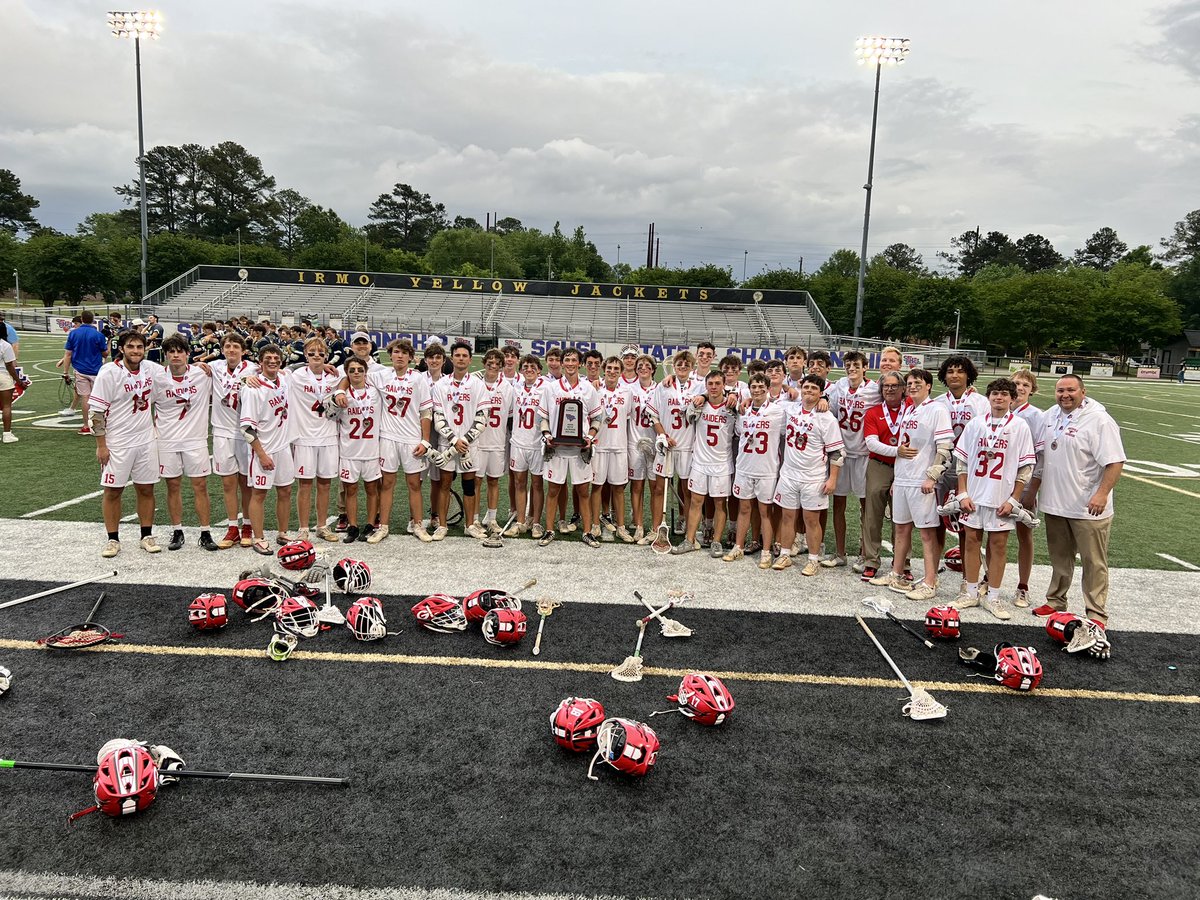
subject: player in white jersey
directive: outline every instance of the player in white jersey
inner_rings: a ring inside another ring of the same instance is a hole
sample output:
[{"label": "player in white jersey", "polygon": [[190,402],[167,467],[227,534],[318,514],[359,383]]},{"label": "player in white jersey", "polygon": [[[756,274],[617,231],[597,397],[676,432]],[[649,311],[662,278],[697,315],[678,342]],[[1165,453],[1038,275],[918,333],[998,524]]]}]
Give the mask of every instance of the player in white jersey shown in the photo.
[{"label": "player in white jersey", "polygon": [[[464,342],[457,342],[451,348],[452,374],[444,377],[437,382],[432,391],[434,428],[440,436],[443,449],[432,459],[442,470],[443,488],[450,487],[456,474],[461,475],[465,528],[465,533],[478,539],[487,536],[477,523],[478,503],[474,446],[487,425],[488,412],[483,403],[484,396],[483,379],[469,372],[472,356],[471,346]],[[449,491],[444,489],[440,498],[439,518],[442,523],[433,534],[434,540],[442,540],[448,532],[445,523],[449,505]]]},{"label": "player in white jersey", "polygon": [[[343,367],[349,382],[348,387],[338,389],[331,405],[337,417],[338,435],[339,477],[346,490],[345,498],[348,523],[343,542],[369,541],[375,530],[374,523],[379,512],[381,472],[380,463],[380,434],[384,403],[379,391],[367,381],[368,363],[357,356],[348,360]],[[358,484],[362,481],[367,501],[366,515],[362,525],[358,527]]]},{"label": "player in white jersey", "polygon": [[[968,424],[975,416],[988,416],[990,407],[987,399],[973,388],[979,372],[970,358],[963,355],[951,355],[943,361],[937,373],[938,380],[947,387],[947,392],[937,398],[936,402],[944,404],[948,411],[956,444]],[[956,458],[952,457],[936,487],[936,504],[942,505],[957,486]],[[946,528],[939,518],[937,533],[937,543],[939,558],[944,550]]]},{"label": "player in white jersey", "polygon": [[[892,518],[895,525],[893,570],[888,573],[881,572],[869,582],[909,596],[915,600],[929,600],[936,594],[938,565],[941,554],[937,544],[937,529],[940,519],[936,511],[935,487],[953,448],[954,436],[946,406],[929,397],[933,376],[926,369],[914,368],[906,375],[907,394],[910,404],[903,409],[898,427],[898,441],[892,495]],[[912,586],[904,578],[907,550],[910,546],[914,526],[920,530],[925,568],[922,583]]]},{"label": "player in white jersey", "polygon": [[252,455],[247,481],[253,492],[250,505],[250,514],[253,537],[253,549],[264,556],[273,552],[264,535],[264,511],[266,495],[273,487],[276,492],[276,515],[279,534],[286,534],[289,524],[292,486],[295,477],[288,422],[289,406],[288,384],[281,372],[284,351],[270,344],[259,351],[260,371],[255,379],[257,386],[244,384],[240,397],[241,410],[239,420],[244,437],[251,447]]},{"label": "player in white jersey", "polygon": [[603,366],[604,356],[600,351],[593,348],[583,352],[581,357],[584,371],[583,376],[594,389],[599,390],[603,380]]},{"label": "player in white jersey", "polygon": [[784,359],[786,373],[782,383],[788,388],[799,391],[803,378],[807,373],[807,351],[801,347],[794,345],[786,349]]},{"label": "player in white jersey", "polygon": [[[962,521],[964,540],[964,593],[953,603],[957,609],[964,609],[981,605],[999,619],[1007,620],[1012,616],[1001,604],[999,593],[1006,565],[1008,535],[1015,527],[1012,513],[1030,479],[1036,459],[1032,437],[1027,424],[1010,409],[1018,389],[1010,378],[997,378],[988,385],[986,394],[990,405],[989,416],[972,418],[956,445],[954,453],[959,462],[957,495],[963,512]],[[979,577],[981,548],[985,532],[987,536],[986,598],[979,597]]]},{"label": "player in white jersey", "polygon": [[801,401],[785,407],[783,458],[773,500],[775,505],[781,508],[780,555],[771,568],[778,571],[792,566],[791,554],[794,544],[798,511],[802,512],[808,543],[808,559],[801,573],[806,576],[814,576],[820,571],[818,550],[822,535],[819,511],[827,508],[829,496],[834,493],[843,462],[841,433],[833,414],[818,409],[826,384],[821,376],[807,375],[801,380]]},{"label": "player in white jersey", "polygon": [[[603,416],[592,459],[592,535],[599,539],[601,535],[601,501],[610,502],[614,517],[613,534],[625,543],[632,543],[635,538],[626,530],[624,488],[629,479],[629,431],[634,402],[632,392],[621,378],[622,364],[618,357],[609,357],[604,364],[604,379],[598,392],[598,398],[603,410]],[[597,488],[609,488],[607,499]]]},{"label": "player in white jersey", "polygon": [[708,375],[712,372],[716,356],[716,349],[714,344],[709,341],[698,342],[695,358],[695,368],[691,379],[698,384],[697,393],[702,394],[706,391],[705,384]]},{"label": "player in white jersey", "polygon": [[[441,448],[438,430],[433,426],[430,433],[431,448],[429,454],[430,461],[422,475],[422,480],[428,480],[430,484],[430,516],[422,521],[424,526],[434,539],[442,539],[436,537],[436,532],[441,523],[439,512],[442,506],[441,468],[433,459]],[[423,374],[426,380],[432,402],[434,395],[434,385],[444,377],[445,350],[439,343],[433,343],[426,347],[423,352],[425,370]]]},{"label": "player in white jersey", "polygon": [[96,439],[96,457],[101,466],[100,482],[103,490],[102,509],[108,541],[101,555],[110,559],[120,551],[118,528],[121,515],[121,499],[126,483],[132,479],[137,495],[137,512],[141,530],[141,547],[149,553],[161,552],[152,533],[155,504],[153,487],[159,478],[157,443],[150,409],[154,376],[162,371],[161,366],[145,361],[145,339],[137,332],[123,332],[118,339],[119,361],[103,365],[94,383],[91,403],[92,429]]},{"label": "player in white jersey", "polygon": [[505,535],[514,537],[528,531],[533,538],[541,538],[545,531],[539,520],[543,512],[544,492],[542,475],[543,461],[543,444],[537,420],[542,388],[542,361],[533,355],[527,355],[519,362],[523,382],[513,390],[513,428],[509,451],[510,482],[515,485],[515,502],[513,508],[519,516]]},{"label": "player in white jersey", "polygon": [[497,521],[500,480],[507,468],[507,450],[508,424],[512,414],[513,402],[512,388],[502,375],[503,354],[494,348],[484,353],[481,406],[486,412],[486,424],[473,450],[478,476],[486,480],[487,490],[486,495],[487,507],[481,524],[487,533],[496,534],[504,527]]},{"label": "player in white jersey", "polygon": [[640,346],[635,343],[625,344],[620,353],[620,357],[622,368],[621,379],[624,384],[631,388],[639,380],[636,368],[638,359],[641,354]]},{"label": "player in white jersey", "polygon": [[[519,370],[521,354],[519,347],[507,343],[501,350],[504,361],[501,377],[514,391],[523,384],[524,380]],[[523,508],[518,508],[515,479],[510,476],[508,480],[509,511],[518,512],[518,518],[511,527],[514,536],[520,533],[519,523],[523,514]],[[510,459],[511,441],[513,426],[513,420],[511,415],[506,424],[506,438],[504,450],[504,457],[506,468]]]},{"label": "player in white jersey", "polygon": [[[1030,397],[1038,392],[1037,377],[1028,369],[1022,369],[1011,375],[1018,391],[1012,409],[1028,426],[1035,443],[1035,453],[1040,457],[1041,449],[1036,446],[1040,433],[1044,412],[1030,402]],[[1018,542],[1018,583],[1013,602],[1015,607],[1026,608],[1030,606],[1028,592],[1034,557],[1033,529],[1019,522],[1016,526]],[[1023,506],[1034,516],[1036,509],[1036,494],[1027,481],[1021,500]],[[1040,467],[1035,461],[1035,471]]]},{"label": "player in white jersey", "polygon": [[772,507],[777,480],[787,403],[769,400],[766,374],[755,374],[750,377],[748,402],[738,407],[740,411],[735,427],[737,456],[732,494],[738,500],[737,523],[733,546],[723,558],[728,563],[742,558],[756,506],[759,516],[763,550],[759,564],[760,569],[771,568],[770,548],[774,534],[771,521]]},{"label": "player in white jersey", "polygon": [[645,532],[644,523],[645,482],[649,479],[653,485],[656,435],[651,408],[656,386],[654,379],[657,369],[657,362],[647,354],[638,356],[635,362],[636,381],[629,386],[633,405],[630,417],[628,440],[628,454],[632,520],[635,524],[634,539],[640,545],[647,545],[651,539]]},{"label": "player in white jersey", "polygon": [[249,472],[250,449],[240,430],[240,396],[244,379],[258,370],[257,364],[244,358],[248,348],[244,337],[231,329],[222,338],[223,359],[215,360],[212,366],[211,412],[212,446],[212,463],[214,470],[221,478],[227,517],[225,535],[217,542],[219,549],[228,549],[239,544],[244,547],[250,547],[253,541],[249,512],[249,505],[252,494],[246,480]]},{"label": "player in white jersey", "polygon": [[[560,508],[565,510],[567,503],[565,485],[568,477],[572,483],[576,509],[581,513],[583,528],[582,542],[591,547],[598,547],[599,543],[591,533],[591,510],[590,499],[592,472],[590,464],[591,451],[602,424],[602,409],[595,391],[587,381],[579,377],[580,355],[577,349],[567,348],[562,357],[563,378],[543,382],[538,421],[546,452],[543,476],[548,485],[546,503],[546,531],[538,545],[544,547],[555,539],[554,522]],[[559,438],[582,439],[582,445],[562,443]]]},{"label": "player in white jersey", "polygon": [[[860,511],[860,526],[865,502],[868,453],[863,432],[863,425],[867,410],[881,402],[881,395],[877,383],[865,377],[866,356],[855,349],[843,353],[843,368],[846,374],[827,391],[830,408],[837,418],[844,443],[844,463],[833,500],[835,555],[822,561],[822,565],[829,567],[845,566],[847,561],[846,520],[847,498],[853,496],[857,498]],[[860,536],[859,558],[861,562],[862,550]]]},{"label": "player in white jersey", "polygon": [[380,523],[368,539],[368,543],[379,543],[389,534],[391,512],[398,473],[403,472],[408,490],[410,514],[408,530],[425,544],[433,540],[423,523],[422,508],[421,476],[429,464],[428,454],[432,447],[430,436],[432,429],[432,402],[428,380],[424,374],[409,367],[415,352],[411,342],[406,339],[394,339],[386,346],[393,366],[368,373],[368,380],[380,393],[383,404],[381,419],[379,452],[381,472],[380,507]]},{"label": "player in white jersey", "polygon": [[688,480],[689,503],[684,539],[670,551],[676,555],[699,549],[704,537],[697,539],[706,501],[713,501],[714,521],[710,550],[713,558],[720,558],[725,553],[719,538],[723,536],[726,514],[725,500],[730,495],[737,400],[736,396],[726,394],[724,376],[719,371],[710,370],[705,380],[706,392],[693,398],[686,411],[687,417],[693,422],[694,436],[690,474]]},{"label": "player in white jersey", "polygon": [[506,344],[501,350],[503,357],[502,378],[513,388],[519,387],[524,380],[519,370],[521,355],[520,349],[516,346]]},{"label": "player in white jersey", "polygon": [[687,480],[690,474],[693,428],[686,416],[686,410],[696,395],[692,374],[695,359],[689,350],[676,352],[672,360],[672,372],[655,389],[650,402],[650,410],[656,435],[655,480],[652,493],[653,515],[652,533],[656,532],[665,519],[665,497],[671,478],[678,475],[677,495],[681,517],[676,529],[681,532],[684,525],[682,513],[687,510],[689,503]]},{"label": "player in white jersey", "polygon": [[323,338],[313,337],[304,342],[303,348],[306,365],[292,371],[282,370],[289,383],[289,428],[297,483],[298,538],[307,541],[314,482],[316,486],[316,511],[317,533],[323,539],[336,542],[338,536],[327,526],[331,483],[338,475],[337,424],[326,413],[326,404],[338,386],[340,375],[326,365],[328,349]]},{"label": "player in white jersey", "polygon": [[165,480],[167,489],[167,510],[173,530],[167,549],[175,552],[184,546],[182,487],[182,477],[186,474],[192,484],[194,507],[201,530],[199,544],[204,550],[215,551],[219,548],[210,535],[210,503],[207,487],[207,477],[211,473],[208,441],[211,395],[210,368],[206,365],[188,365],[190,346],[186,338],[175,333],[163,342],[161,350],[167,362],[166,370],[154,378],[152,396],[159,447],[160,476]]}]

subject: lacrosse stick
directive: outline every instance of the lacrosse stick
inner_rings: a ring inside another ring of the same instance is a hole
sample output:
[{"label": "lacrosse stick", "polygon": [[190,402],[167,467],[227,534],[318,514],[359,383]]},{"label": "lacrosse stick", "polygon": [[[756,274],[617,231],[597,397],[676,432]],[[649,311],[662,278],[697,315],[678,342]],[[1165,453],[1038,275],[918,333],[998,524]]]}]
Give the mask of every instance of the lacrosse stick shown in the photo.
[{"label": "lacrosse stick", "polygon": [[903,707],[902,713],[915,721],[946,718],[948,712],[946,707],[938,702],[924,688],[916,688],[909,682],[877,639],[870,628],[859,614],[854,617],[911,695]]},{"label": "lacrosse stick", "polygon": [[345,617],[341,610],[332,602],[331,595],[332,567],[326,566],[324,579],[325,603],[318,612],[317,618],[320,623],[331,625],[338,625],[345,624]]},{"label": "lacrosse stick", "polygon": [[[679,638],[690,637],[693,633],[692,629],[673,619],[663,616],[658,616],[661,635],[665,638]],[[689,599],[694,599],[694,595],[682,592],[673,591],[668,593],[668,597],[678,599],[676,605],[681,605]],[[634,590],[633,594],[652,614],[655,608],[638,592]]]},{"label": "lacrosse stick", "polygon": [[639,620],[639,633],[633,655],[628,657],[610,672],[611,677],[616,680],[624,682],[638,682],[643,678],[641,655],[641,649],[645,631],[646,620]]},{"label": "lacrosse stick", "polygon": [[56,649],[75,650],[82,649],[124,637],[124,634],[113,634],[105,627],[93,621],[106,595],[103,591],[99,596],[85,622],[69,626],[51,635],[37,640],[37,644],[48,649]]},{"label": "lacrosse stick", "polygon": [[867,607],[881,613],[901,627],[905,631],[923,643],[926,647],[932,649],[934,644],[892,614],[892,602],[883,598],[868,597],[863,599],[862,604]]},{"label": "lacrosse stick", "polygon": [[[172,769],[170,775],[174,777],[231,780],[272,781],[328,785],[346,787],[350,786],[350,778],[253,773],[223,772],[182,769]],[[0,759],[0,769],[7,768],[11,769],[22,768],[78,772],[94,775],[97,770],[97,765],[48,763]]]},{"label": "lacrosse stick", "polygon": [[72,583],[49,589],[0,604],[0,609],[11,607],[75,588],[96,582],[107,578],[114,577],[118,574],[116,570],[108,572]]},{"label": "lacrosse stick", "polygon": [[509,529],[515,521],[517,516],[516,512],[512,512],[509,518],[505,524],[496,535],[489,535],[481,540],[481,546],[493,549],[502,548],[504,545],[502,537],[505,532]]},{"label": "lacrosse stick", "polygon": [[667,511],[672,484],[673,469],[671,451],[668,447],[664,454],[664,476],[665,480],[663,496],[662,519],[654,540],[651,544],[652,551],[660,555],[670,554],[672,547],[670,535],[671,529],[667,522]]},{"label": "lacrosse stick", "polygon": [[539,625],[532,653],[536,656],[540,654],[540,647],[544,626],[547,618],[552,614],[554,610],[562,606],[561,601],[554,600],[550,598],[544,597],[536,601],[537,610],[540,617]]}]

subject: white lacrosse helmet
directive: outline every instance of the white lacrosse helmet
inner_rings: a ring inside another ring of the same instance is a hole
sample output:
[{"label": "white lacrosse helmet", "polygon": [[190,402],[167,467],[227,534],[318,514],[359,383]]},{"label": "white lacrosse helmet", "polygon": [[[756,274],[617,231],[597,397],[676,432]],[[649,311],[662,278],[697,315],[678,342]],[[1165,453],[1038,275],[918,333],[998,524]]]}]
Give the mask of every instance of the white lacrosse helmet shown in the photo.
[{"label": "white lacrosse helmet", "polygon": [[386,621],[381,601],[374,597],[361,597],[353,602],[348,608],[345,615],[346,626],[357,640],[364,641],[380,640],[386,636]]},{"label": "white lacrosse helmet", "polygon": [[10,670],[0,665],[0,696],[10,688],[12,678]]},{"label": "white lacrosse helmet", "polygon": [[312,599],[302,596],[294,596],[284,600],[275,614],[275,625],[277,630],[283,633],[293,634],[306,638],[315,637],[319,630],[318,608]]}]

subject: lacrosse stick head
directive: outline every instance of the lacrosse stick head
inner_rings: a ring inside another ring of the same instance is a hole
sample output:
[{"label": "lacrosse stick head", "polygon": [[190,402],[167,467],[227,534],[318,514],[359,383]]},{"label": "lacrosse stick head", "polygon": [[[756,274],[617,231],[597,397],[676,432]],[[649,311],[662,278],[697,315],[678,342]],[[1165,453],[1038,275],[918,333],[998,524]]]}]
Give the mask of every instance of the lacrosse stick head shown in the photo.
[{"label": "lacrosse stick head", "polygon": [[664,517],[664,521],[658,528],[654,539],[651,543],[651,549],[657,554],[662,555],[666,555],[670,553],[672,548],[670,533],[670,529]]},{"label": "lacrosse stick head", "polygon": [[885,615],[893,610],[893,605],[891,601],[885,598],[877,597],[867,597],[862,600],[862,605],[879,613]]},{"label": "lacrosse stick head", "polygon": [[51,635],[38,639],[36,643],[40,646],[49,649],[80,650],[124,637],[124,635],[111,633],[106,627],[92,622],[87,622],[67,627]]},{"label": "lacrosse stick head", "polygon": [[660,747],[660,743],[655,732],[649,725],[629,719],[610,718],[603,721],[597,731],[597,748],[588,771],[588,779],[599,780],[592,772],[597,761],[602,761],[624,774],[636,777],[645,776],[655,764]]},{"label": "lacrosse stick head", "polygon": [[643,670],[641,656],[629,656],[610,672],[611,677],[616,680],[628,683],[638,682],[642,680],[643,676]]},{"label": "lacrosse stick head", "polygon": [[685,638],[693,636],[693,630],[679,621],[664,616],[659,618],[660,633],[663,638]]},{"label": "lacrosse stick head", "polygon": [[550,616],[554,610],[562,606],[562,602],[549,597],[542,597],[537,599],[536,604],[538,614],[544,618]]},{"label": "lacrosse stick head", "polygon": [[947,707],[937,701],[924,688],[914,687],[909,699],[901,709],[904,715],[915,721],[920,721],[946,718],[948,711]]},{"label": "lacrosse stick head", "polygon": [[225,627],[228,622],[228,609],[226,597],[222,594],[214,593],[203,593],[197,597],[189,604],[188,611],[189,623],[198,630],[217,630]]},{"label": "lacrosse stick head", "polygon": [[551,733],[556,743],[563,748],[576,752],[591,751],[596,745],[597,730],[605,719],[605,711],[601,702],[591,698],[568,697],[561,701],[557,709],[550,717]]}]

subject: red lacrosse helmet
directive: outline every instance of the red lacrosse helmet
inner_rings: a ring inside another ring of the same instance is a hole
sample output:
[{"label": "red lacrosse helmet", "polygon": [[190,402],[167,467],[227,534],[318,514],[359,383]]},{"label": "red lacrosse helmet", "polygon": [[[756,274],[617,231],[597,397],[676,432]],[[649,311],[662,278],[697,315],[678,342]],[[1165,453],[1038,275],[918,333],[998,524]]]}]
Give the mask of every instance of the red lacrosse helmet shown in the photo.
[{"label": "red lacrosse helmet", "polygon": [[285,598],[275,612],[276,630],[286,634],[293,634],[308,638],[316,636],[320,627],[317,607],[313,600],[303,596],[294,596]]},{"label": "red lacrosse helmet", "polygon": [[462,605],[468,623],[481,622],[489,611],[495,609],[506,609],[521,610],[521,601],[503,591],[492,589],[486,589],[473,592],[463,599]]},{"label": "red lacrosse helmet", "polygon": [[939,605],[931,608],[926,614],[924,622],[927,633],[932,637],[944,639],[958,639],[960,635],[960,618],[959,611],[950,605]]},{"label": "red lacrosse helmet", "polygon": [[519,610],[507,608],[499,608],[489,611],[485,616],[482,623],[482,632],[485,640],[494,645],[510,645],[518,643],[527,633],[527,620],[525,614]]},{"label": "red lacrosse helmet", "polygon": [[365,562],[349,558],[345,558],[336,562],[333,568],[333,581],[343,593],[361,593],[370,587],[372,580],[371,570]]},{"label": "red lacrosse helmet", "polygon": [[234,587],[231,595],[234,602],[248,614],[255,611],[265,612],[272,611],[287,598],[287,594],[281,586],[267,579],[260,577],[250,577],[239,580]]},{"label": "red lacrosse helmet", "polygon": [[381,639],[386,636],[386,621],[381,601],[374,597],[361,597],[353,602],[348,608],[345,615],[346,625],[358,641],[369,641]]},{"label": "red lacrosse helmet", "polygon": [[1046,619],[1046,631],[1051,638],[1060,643],[1068,643],[1071,639],[1075,628],[1085,620],[1079,615],[1063,611],[1054,613]]},{"label": "red lacrosse helmet", "polygon": [[1032,647],[1020,647],[1009,644],[999,644],[995,649],[996,665],[995,679],[1001,684],[1016,691],[1032,691],[1041,681],[1043,674],[1042,666],[1037,657],[1037,650]]},{"label": "red lacrosse helmet", "polygon": [[316,559],[316,552],[311,542],[307,540],[294,540],[279,548],[277,555],[280,564],[284,569],[292,571],[302,571],[311,568]]},{"label": "red lacrosse helmet", "polygon": [[[962,530],[961,519],[961,513],[956,513],[952,514],[944,514],[940,516],[942,524],[947,531],[956,534],[961,534]],[[948,493],[942,505],[949,504],[956,498],[957,492],[955,489],[951,489]]]},{"label": "red lacrosse helmet", "polygon": [[159,782],[159,773],[151,754],[142,746],[127,746],[112,751],[103,757],[93,778],[97,809],[107,815],[115,817],[134,813],[146,809],[155,801]]},{"label": "red lacrosse helmet", "polygon": [[412,614],[424,628],[441,633],[450,633],[466,630],[467,622],[460,603],[457,599],[448,595],[439,593],[426,597],[412,607]]},{"label": "red lacrosse helmet", "polygon": [[964,568],[962,552],[959,547],[954,547],[947,550],[944,555],[944,564],[946,568],[957,573],[962,573]]},{"label": "red lacrosse helmet", "polygon": [[568,697],[563,700],[550,718],[551,733],[558,745],[572,751],[581,752],[593,749],[596,744],[597,730],[605,718],[604,708],[600,701],[589,698]]},{"label": "red lacrosse helmet", "polygon": [[729,691],[720,679],[713,675],[702,673],[688,673],[682,680],[677,694],[670,695],[666,698],[679,704],[679,712],[702,725],[721,725],[732,712],[736,704]]},{"label": "red lacrosse helmet", "polygon": [[224,628],[228,622],[226,597],[222,594],[212,593],[203,593],[194,599],[188,607],[189,623],[198,630],[214,630]]},{"label": "red lacrosse helmet", "polygon": [[622,773],[633,776],[645,776],[655,763],[660,744],[655,731],[646,724],[623,718],[609,718],[602,722],[597,732],[597,748],[588,771],[588,777],[593,780],[600,780],[591,773],[597,760],[602,760]]}]

